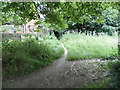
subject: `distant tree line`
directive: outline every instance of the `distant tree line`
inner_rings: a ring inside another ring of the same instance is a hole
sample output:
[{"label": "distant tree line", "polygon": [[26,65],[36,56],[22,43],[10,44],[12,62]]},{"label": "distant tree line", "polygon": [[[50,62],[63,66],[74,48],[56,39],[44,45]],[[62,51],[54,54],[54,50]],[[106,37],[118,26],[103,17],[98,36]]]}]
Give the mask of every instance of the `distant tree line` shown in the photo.
[{"label": "distant tree line", "polygon": [[[55,35],[58,36],[67,32],[67,31],[72,32],[84,33],[87,35],[99,35],[101,32],[106,33],[109,35],[113,35],[115,31],[119,29],[120,24],[120,19],[116,17],[120,16],[118,14],[120,10],[119,5],[120,7],[120,2],[68,2],[40,2],[40,0],[35,1],[37,2],[3,2],[2,6],[1,7],[2,11],[1,15],[3,16],[2,21],[2,23],[5,23],[9,21],[14,23],[15,24],[26,23],[33,19],[38,20],[38,23],[36,24],[41,24],[41,21],[45,22],[47,24],[49,23],[52,28],[52,30],[56,30],[53,32],[57,34]],[[44,20],[42,20],[42,18],[40,14],[42,14],[44,18]],[[58,35],[57,31],[61,33]],[[64,31],[59,31],[63,29]]]}]

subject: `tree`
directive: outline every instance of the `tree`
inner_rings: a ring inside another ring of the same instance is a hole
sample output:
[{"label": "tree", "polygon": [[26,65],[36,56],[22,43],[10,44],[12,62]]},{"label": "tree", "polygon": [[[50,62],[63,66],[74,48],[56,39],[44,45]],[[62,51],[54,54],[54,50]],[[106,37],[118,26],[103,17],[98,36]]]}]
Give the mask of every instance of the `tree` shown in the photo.
[{"label": "tree", "polygon": [[104,31],[108,33],[108,35],[113,35],[114,32],[118,30],[120,23],[120,21],[118,17],[119,11],[118,10],[111,7],[108,8],[102,12],[103,17],[104,15],[105,22],[102,28],[103,30]]},{"label": "tree", "polygon": [[33,19],[37,19],[37,13],[35,9],[34,3],[32,2],[26,3],[28,2],[3,2],[2,5],[2,18],[3,16],[2,21],[3,25],[5,22],[13,22],[15,24],[26,23],[31,20]]},{"label": "tree", "polygon": [[[37,2],[3,2],[3,10],[2,8],[3,14],[4,16],[2,21],[7,21],[8,17],[10,16],[13,20],[13,21],[17,20],[18,23],[25,23],[32,19],[37,19],[42,20],[40,19],[40,15],[41,13],[44,17],[44,22],[48,23],[53,27],[56,29],[64,28],[68,28],[68,22],[83,24],[83,23],[91,20],[93,15],[95,15],[97,16],[97,20],[96,18],[95,22],[99,23],[103,22],[104,17],[101,15],[102,11],[109,7],[117,8],[118,10],[119,5],[117,1],[117,3],[113,2],[68,2],[39,2],[39,0],[35,1]],[[16,16],[17,19],[13,18],[13,16]],[[8,14],[9,16],[7,16]]]}]

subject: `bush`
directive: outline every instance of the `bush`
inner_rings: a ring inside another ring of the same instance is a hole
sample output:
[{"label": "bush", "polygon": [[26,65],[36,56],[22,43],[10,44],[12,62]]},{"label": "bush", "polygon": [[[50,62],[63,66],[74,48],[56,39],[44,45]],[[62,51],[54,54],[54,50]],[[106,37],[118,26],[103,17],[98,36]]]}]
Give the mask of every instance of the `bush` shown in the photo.
[{"label": "bush", "polygon": [[62,47],[59,47],[59,43],[60,44],[56,39],[52,40],[51,39],[41,40],[27,39],[29,40],[19,41],[13,41],[7,40],[3,41],[2,48],[2,57],[3,61],[2,59],[3,65],[3,78],[9,78],[21,75],[24,75],[26,73],[31,72],[40,67],[42,67],[50,65],[51,62],[52,64],[52,61],[58,58],[62,55],[64,50],[63,49]]},{"label": "bush", "polygon": [[120,61],[111,61],[113,62],[109,62],[108,65],[110,72],[110,76],[109,87],[114,88],[120,88]]},{"label": "bush", "polygon": [[103,32],[107,32],[107,34],[111,36],[115,34],[115,32],[117,29],[117,27],[110,26],[105,24],[105,25],[102,26]]}]

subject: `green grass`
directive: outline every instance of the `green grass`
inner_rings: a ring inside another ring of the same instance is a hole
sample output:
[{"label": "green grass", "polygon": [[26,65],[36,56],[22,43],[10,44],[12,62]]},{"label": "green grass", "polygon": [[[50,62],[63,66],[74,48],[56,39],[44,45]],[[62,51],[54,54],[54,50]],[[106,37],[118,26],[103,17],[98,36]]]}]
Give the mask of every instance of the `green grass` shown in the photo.
[{"label": "green grass", "polygon": [[19,41],[20,40],[16,41],[7,40],[3,41],[2,46],[2,57],[3,75],[3,79],[13,78],[13,77],[25,75],[25,74],[33,71],[41,67],[44,67],[50,65],[53,61],[54,60],[60,58],[63,54],[64,50],[63,49],[60,45],[60,42],[53,36],[48,36],[46,37],[40,38],[39,40],[31,39]]},{"label": "green grass", "polygon": [[68,55],[67,60],[74,60],[85,59],[100,58],[105,58],[113,56],[117,56],[118,54],[118,49],[117,45],[118,43],[117,36],[90,36],[82,35],[75,33],[71,34],[67,34],[63,36],[61,41],[63,42],[65,46],[68,50]]}]

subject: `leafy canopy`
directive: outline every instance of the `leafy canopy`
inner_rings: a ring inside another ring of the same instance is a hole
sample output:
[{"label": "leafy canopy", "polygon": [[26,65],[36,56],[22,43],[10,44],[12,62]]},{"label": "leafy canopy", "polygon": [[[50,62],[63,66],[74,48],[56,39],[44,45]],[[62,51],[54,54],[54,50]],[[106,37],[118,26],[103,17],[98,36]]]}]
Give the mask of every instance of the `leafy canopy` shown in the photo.
[{"label": "leafy canopy", "polygon": [[96,17],[98,18],[94,21],[98,23],[104,22],[103,21],[104,18],[102,14],[103,10],[104,10],[109,7],[120,10],[119,7],[120,2],[41,2],[38,0],[36,1],[38,2],[3,2],[2,9],[2,13],[3,17],[2,21],[3,23],[9,21],[11,21],[18,24],[21,23],[25,23],[31,20],[32,19],[37,19],[41,21],[41,15],[45,16],[44,17],[43,21],[50,24],[53,27],[58,29],[61,28],[67,28],[68,26],[67,22],[78,23],[83,23],[84,21],[88,21],[93,18],[91,17],[94,15],[98,16]]}]

